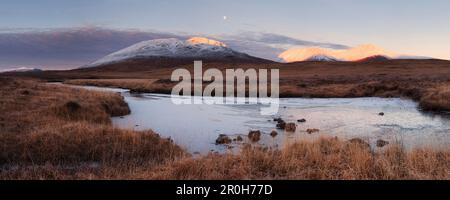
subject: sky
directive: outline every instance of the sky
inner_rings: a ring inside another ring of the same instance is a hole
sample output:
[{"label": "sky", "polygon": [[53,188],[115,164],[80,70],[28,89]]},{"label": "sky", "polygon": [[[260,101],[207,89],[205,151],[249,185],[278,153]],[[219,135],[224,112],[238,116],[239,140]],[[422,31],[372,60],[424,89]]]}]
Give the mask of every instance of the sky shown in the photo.
[{"label": "sky", "polygon": [[133,30],[141,32],[155,32],[182,35],[206,35],[218,38],[235,39],[246,33],[249,39],[252,34],[271,34],[297,40],[334,44],[345,46],[354,46],[362,44],[375,44],[391,51],[399,52],[403,54],[426,56],[444,59],[450,59],[450,0],[376,0],[316,0],[312,1],[292,0],[273,0],[269,1],[261,0],[188,0],[30,0],[0,0],[0,48],[2,34],[20,33],[33,31],[56,30],[85,27],[99,27],[110,30]]}]

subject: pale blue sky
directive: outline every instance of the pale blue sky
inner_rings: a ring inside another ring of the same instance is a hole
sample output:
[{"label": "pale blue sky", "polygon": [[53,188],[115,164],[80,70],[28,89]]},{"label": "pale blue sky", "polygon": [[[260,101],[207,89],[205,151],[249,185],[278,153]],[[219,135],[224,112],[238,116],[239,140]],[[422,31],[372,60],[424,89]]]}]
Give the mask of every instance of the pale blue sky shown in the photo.
[{"label": "pale blue sky", "polygon": [[[450,0],[371,0],[323,0],[307,1],[291,0],[266,1],[260,0],[237,1],[193,0],[103,0],[0,0],[0,29],[33,28],[60,28],[77,27],[91,25],[113,28],[152,30],[201,34],[234,34],[244,31],[267,32],[280,34],[300,39],[322,42],[329,42],[353,46],[360,44],[371,43],[399,53],[419,55],[450,59]],[[227,20],[223,20],[223,16],[227,16]]]}]

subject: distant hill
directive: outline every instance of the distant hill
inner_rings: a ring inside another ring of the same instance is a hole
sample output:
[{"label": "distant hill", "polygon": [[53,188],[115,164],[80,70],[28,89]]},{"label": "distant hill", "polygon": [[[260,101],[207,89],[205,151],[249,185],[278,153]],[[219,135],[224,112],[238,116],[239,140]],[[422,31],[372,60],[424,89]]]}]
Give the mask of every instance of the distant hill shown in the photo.
[{"label": "distant hill", "polygon": [[391,60],[391,59],[385,56],[379,55],[374,55],[376,56],[372,56],[361,59],[356,61],[357,62],[382,62]]},{"label": "distant hill", "polygon": [[404,55],[389,51],[377,46],[370,44],[365,45],[361,45],[350,48],[344,49],[332,49],[317,47],[295,48],[290,49],[283,52],[278,56],[282,61],[290,63],[295,62],[310,61],[333,62],[337,61],[350,62],[378,62],[392,60],[403,59],[415,59],[419,60],[424,59],[433,59],[429,57],[420,56]]}]

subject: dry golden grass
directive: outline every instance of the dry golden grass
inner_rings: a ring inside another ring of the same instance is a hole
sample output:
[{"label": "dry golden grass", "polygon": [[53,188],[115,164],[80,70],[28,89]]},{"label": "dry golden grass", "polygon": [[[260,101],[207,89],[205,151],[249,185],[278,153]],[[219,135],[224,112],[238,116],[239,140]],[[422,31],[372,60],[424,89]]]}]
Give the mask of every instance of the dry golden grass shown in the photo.
[{"label": "dry golden grass", "polygon": [[16,167],[3,172],[1,178],[12,179],[161,179],[165,180],[210,179],[304,179],[348,180],[361,179],[375,180],[420,179],[450,179],[450,150],[437,151],[430,149],[418,149],[411,151],[405,151],[399,146],[393,145],[380,152],[373,152],[364,145],[342,141],[334,138],[322,138],[313,142],[299,142],[291,145],[281,150],[273,150],[256,147],[245,147],[240,154],[209,154],[198,158],[184,157],[156,166],[131,162],[127,165],[103,165],[95,166],[91,163],[80,163],[77,168],[73,168],[49,164],[32,167]]},{"label": "dry golden grass", "polygon": [[[124,173],[128,173],[138,167],[148,169],[152,169],[156,166],[173,161],[178,157],[184,156],[184,151],[170,141],[161,138],[156,134],[150,131],[142,132],[138,132],[115,129],[105,125],[95,125],[84,122],[67,124],[61,128],[52,127],[50,130],[45,130],[23,135],[1,134],[0,139],[2,146],[2,153],[0,159],[0,179],[69,179],[94,177],[100,179],[114,178]],[[83,174],[87,176],[84,177],[77,177]]]},{"label": "dry golden grass", "polygon": [[74,165],[84,162],[97,162],[110,165],[132,164],[158,164],[163,162],[167,159],[172,159],[183,151],[174,145],[171,145],[171,141],[161,138],[156,134],[151,131],[141,132],[137,132],[117,129],[107,125],[101,125],[84,122],[74,122],[65,124],[61,123],[59,127],[54,127],[52,124],[27,134],[11,134],[5,133],[0,135],[0,139],[2,146],[2,153],[0,156],[0,164],[33,164],[40,165],[48,163],[63,165]]},{"label": "dry golden grass", "polygon": [[428,89],[422,97],[421,95],[420,102],[420,106],[425,109],[428,110],[436,110],[434,111],[445,110],[450,111],[450,84],[440,84]]},{"label": "dry golden grass", "polygon": [[381,152],[372,152],[364,145],[341,141],[336,139],[324,138],[313,142],[299,142],[280,150],[269,150],[258,148],[247,148],[237,155],[221,155],[213,154],[197,159],[185,159],[163,167],[155,173],[140,173],[136,174],[139,178],[172,179],[450,179],[450,150],[444,151],[437,151],[424,149],[407,152],[398,146],[392,146]]},{"label": "dry golden grass", "polygon": [[85,91],[86,90],[39,83],[35,81],[25,80],[18,81],[14,79],[10,79],[0,78],[0,109],[3,114],[0,118],[0,125],[2,128],[2,132],[13,132],[17,133],[24,132],[30,127],[50,124],[56,120],[61,120],[84,121],[99,123],[110,123],[110,116],[116,116],[128,114],[130,112],[128,106],[120,95],[112,93]]},{"label": "dry golden grass", "polygon": [[127,88],[127,89],[134,88],[138,88],[140,87],[145,88],[150,86],[155,80],[151,79],[76,79],[72,80],[68,80],[63,83],[69,84],[80,85],[87,85],[103,87],[108,87]]},{"label": "dry golden grass", "polygon": [[110,123],[110,115],[129,112],[123,100],[118,94],[89,91],[39,83],[35,81],[0,78],[0,110],[2,114],[0,121],[0,179],[450,179],[450,150],[419,149],[407,151],[396,145],[390,145],[383,150],[374,152],[364,144],[342,141],[335,138],[325,138],[312,142],[298,142],[280,150],[265,149],[246,146],[239,154],[210,154],[194,158],[186,154],[180,147],[150,131],[139,132],[113,128]]},{"label": "dry golden grass", "polygon": [[[44,84],[29,80],[23,80],[5,79],[0,77],[1,87],[0,110],[2,114],[0,128],[0,179],[34,179],[63,178],[55,175],[56,173],[63,174],[71,172],[77,173],[87,169],[91,171],[106,168],[111,169],[111,174],[118,173],[118,170],[133,166],[144,166],[149,168],[173,160],[177,157],[185,155],[184,151],[171,141],[161,138],[151,131],[139,132],[113,128],[110,123],[110,117],[114,115],[123,115],[129,113],[128,106],[119,94],[89,91],[61,86]],[[46,172],[49,168],[61,169],[61,172],[51,170]]]}]

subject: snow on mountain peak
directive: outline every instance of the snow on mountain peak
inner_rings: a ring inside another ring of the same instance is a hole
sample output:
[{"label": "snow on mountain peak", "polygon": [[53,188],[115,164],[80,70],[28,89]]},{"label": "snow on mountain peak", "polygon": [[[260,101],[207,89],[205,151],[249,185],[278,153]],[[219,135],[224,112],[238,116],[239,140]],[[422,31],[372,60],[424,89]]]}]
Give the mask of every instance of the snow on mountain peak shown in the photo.
[{"label": "snow on mountain peak", "polygon": [[192,44],[206,44],[215,46],[219,46],[226,47],[226,44],[222,42],[218,41],[203,37],[193,37],[189,39],[186,41]]},{"label": "snow on mountain peak", "polygon": [[278,57],[287,62],[304,61],[305,61],[315,56],[319,55],[333,57],[332,54],[331,50],[323,48],[315,47],[309,47],[307,48],[295,48],[287,50],[281,53]]},{"label": "snow on mountain peak", "polygon": [[278,57],[282,59],[283,61],[288,62],[305,61],[315,57],[323,57],[334,58],[338,60],[345,61],[355,61],[363,59],[369,57],[379,55],[387,57],[397,57],[398,54],[391,52],[385,50],[381,48],[371,44],[362,45],[347,49],[340,50],[321,48],[317,47],[301,48],[296,48],[290,49],[281,53]]},{"label": "snow on mountain peak", "polygon": [[4,69],[0,69],[0,73],[9,72],[38,72],[43,70],[37,68],[23,67],[17,67],[19,68]]},{"label": "snow on mountain peak", "polygon": [[236,52],[229,48],[222,42],[202,37],[194,37],[185,41],[174,38],[149,40],[140,42],[128,47],[108,55],[87,66],[88,67],[98,66],[104,64],[112,63],[128,59],[148,57],[162,57],[185,58],[224,58],[228,56],[243,56],[244,54]]},{"label": "snow on mountain peak", "polygon": [[320,61],[329,62],[336,61],[338,60],[334,58],[326,55],[317,54],[317,55],[312,56],[305,60],[306,61]]}]

